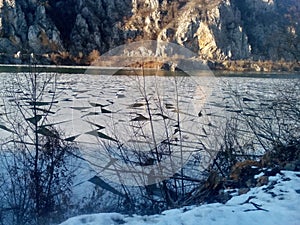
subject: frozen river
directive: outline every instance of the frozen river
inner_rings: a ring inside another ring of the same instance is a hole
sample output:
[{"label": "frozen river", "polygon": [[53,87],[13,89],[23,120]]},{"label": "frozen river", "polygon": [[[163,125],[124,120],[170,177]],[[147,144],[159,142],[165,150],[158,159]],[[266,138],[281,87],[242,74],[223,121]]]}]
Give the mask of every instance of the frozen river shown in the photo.
[{"label": "frozen river", "polygon": [[[30,84],[32,80],[29,76],[1,73],[0,82],[2,86],[1,121],[0,133],[2,143],[12,138],[12,130],[17,129],[12,127],[7,118],[16,126],[19,120],[19,126],[29,126],[32,118],[32,106],[36,105],[39,110],[38,114],[43,116],[47,115],[47,121],[39,120],[39,123],[43,122],[46,127],[52,124],[63,133],[64,139],[78,143],[83,156],[93,165],[95,170],[104,173],[109,177],[116,176],[115,171],[127,171],[124,175],[125,183],[131,184],[133,176],[140,184],[145,178],[139,174],[158,173],[157,169],[164,172],[161,179],[171,176],[188,162],[192,165],[194,154],[202,156],[200,165],[204,167],[210,163],[221,143],[228,119],[233,116],[245,116],[254,117],[260,115],[268,120],[272,120],[266,110],[272,111],[271,106],[275,105],[277,100],[284,101],[285,96],[295,107],[299,107],[299,75],[260,75],[242,76],[236,75],[216,77],[212,75],[206,76],[118,76],[75,74],[56,74],[55,77],[49,74],[39,74],[37,90],[43,92],[36,104],[32,102]],[[134,173],[128,165],[128,161],[134,164]],[[108,169],[110,164],[114,164],[114,169]],[[23,119],[19,112],[24,109]],[[160,161],[159,165],[152,161]],[[244,139],[250,140],[251,136]],[[134,175],[137,170],[139,175]],[[46,81],[47,85],[43,86]]]}]

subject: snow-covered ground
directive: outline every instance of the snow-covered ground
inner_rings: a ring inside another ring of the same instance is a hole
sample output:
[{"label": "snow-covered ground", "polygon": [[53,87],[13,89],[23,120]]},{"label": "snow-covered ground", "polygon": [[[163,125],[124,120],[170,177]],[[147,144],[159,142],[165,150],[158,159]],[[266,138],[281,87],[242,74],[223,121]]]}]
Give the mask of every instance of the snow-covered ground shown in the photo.
[{"label": "snow-covered ground", "polygon": [[247,194],[235,196],[225,204],[216,203],[212,204],[206,204],[199,206],[195,206],[178,209],[174,209],[166,211],[159,215],[143,216],[135,215],[131,216],[114,213],[103,213],[87,215],[83,215],[68,219],[68,220],[59,225],[115,225],[119,224],[134,225],[196,225],[203,224],[208,225],[215,224],[219,225],[223,224],[238,225],[236,224],[250,225],[254,224],[275,225],[300,225],[300,172],[281,171],[282,173],[269,178],[269,184],[261,187],[252,188]]}]

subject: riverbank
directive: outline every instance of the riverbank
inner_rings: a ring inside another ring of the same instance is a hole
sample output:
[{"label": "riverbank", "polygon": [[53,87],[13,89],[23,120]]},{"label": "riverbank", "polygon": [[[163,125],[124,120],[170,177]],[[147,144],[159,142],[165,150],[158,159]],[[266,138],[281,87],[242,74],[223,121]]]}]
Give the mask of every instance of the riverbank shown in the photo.
[{"label": "riverbank", "polygon": [[[209,69],[213,72],[215,76],[241,76],[254,75],[259,76],[285,74],[296,74],[300,73],[300,62],[270,61],[251,61],[242,60],[238,61],[204,61],[208,65],[207,69]],[[67,73],[76,74],[82,74],[86,73],[93,74],[113,74],[117,72],[120,73],[130,74],[134,70],[136,71],[142,68],[137,66],[133,67],[129,67],[105,66],[77,65],[78,64],[70,65],[60,65],[37,64],[35,66],[39,72]],[[27,72],[32,71],[32,65],[28,64],[0,64],[0,73],[8,73]],[[165,75],[173,72],[170,67],[166,66],[163,64],[158,67],[154,67],[147,65],[143,72],[148,71],[147,73],[151,74],[157,74],[157,70],[161,75]],[[180,68],[175,68],[175,71],[180,71]]]},{"label": "riverbank", "polygon": [[208,63],[209,67],[213,70],[220,71],[243,72],[300,72],[300,62],[298,61],[261,61],[241,60],[237,60],[233,61],[229,60],[224,60],[226,61],[209,61]]},{"label": "riverbank", "polygon": [[246,194],[240,195],[234,190],[226,190],[233,198],[224,204],[220,203],[203,204],[199,206],[190,206],[182,208],[169,210],[165,211],[160,214],[148,216],[143,216],[135,215],[131,216],[118,213],[103,213],[77,216],[69,219],[60,225],[84,225],[88,224],[93,225],[119,224],[130,225],[163,225],[167,224],[178,225],[184,225],[213,224],[217,225],[232,224],[232,225],[245,224],[253,225],[262,223],[266,225],[278,225],[282,224],[289,225],[294,225],[299,224],[300,218],[298,210],[300,189],[297,189],[300,183],[299,172],[282,171],[279,173],[270,177],[270,181],[266,184],[260,187],[254,187]]}]

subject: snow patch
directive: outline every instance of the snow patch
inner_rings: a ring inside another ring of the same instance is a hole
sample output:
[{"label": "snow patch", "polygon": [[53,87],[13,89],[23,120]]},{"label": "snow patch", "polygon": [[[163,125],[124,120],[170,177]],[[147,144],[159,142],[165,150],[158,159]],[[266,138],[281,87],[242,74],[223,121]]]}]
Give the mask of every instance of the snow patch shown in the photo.
[{"label": "snow patch", "polygon": [[283,171],[270,179],[270,183],[268,185],[253,188],[246,194],[234,197],[225,204],[216,203],[190,207],[179,209],[174,209],[166,211],[159,215],[145,216],[129,216],[116,213],[103,213],[88,215],[83,215],[69,219],[60,225],[116,225],[120,224],[131,225],[189,225],[209,224],[212,225],[229,224],[234,225],[243,224],[252,225],[250,224],[279,225],[295,225],[300,224],[300,214],[299,212],[300,198],[299,190],[295,190],[300,184],[300,172]]}]

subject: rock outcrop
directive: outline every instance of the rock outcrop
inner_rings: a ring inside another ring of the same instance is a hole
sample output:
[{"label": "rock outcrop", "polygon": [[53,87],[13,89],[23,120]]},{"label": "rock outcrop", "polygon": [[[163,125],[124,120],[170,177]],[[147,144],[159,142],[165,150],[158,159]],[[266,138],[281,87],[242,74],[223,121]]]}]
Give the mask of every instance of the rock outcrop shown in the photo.
[{"label": "rock outcrop", "polygon": [[22,62],[22,55],[33,53],[47,57],[49,64],[51,59],[50,54],[58,54],[67,53],[74,57],[83,58],[96,50],[103,53],[119,45],[141,40],[159,40],[177,43],[190,49],[204,59],[219,60],[239,60],[243,59],[266,60],[300,60],[300,2],[296,0],[195,0],[179,0],[175,1],[167,0],[47,0],[0,0],[0,63],[7,63]]}]

